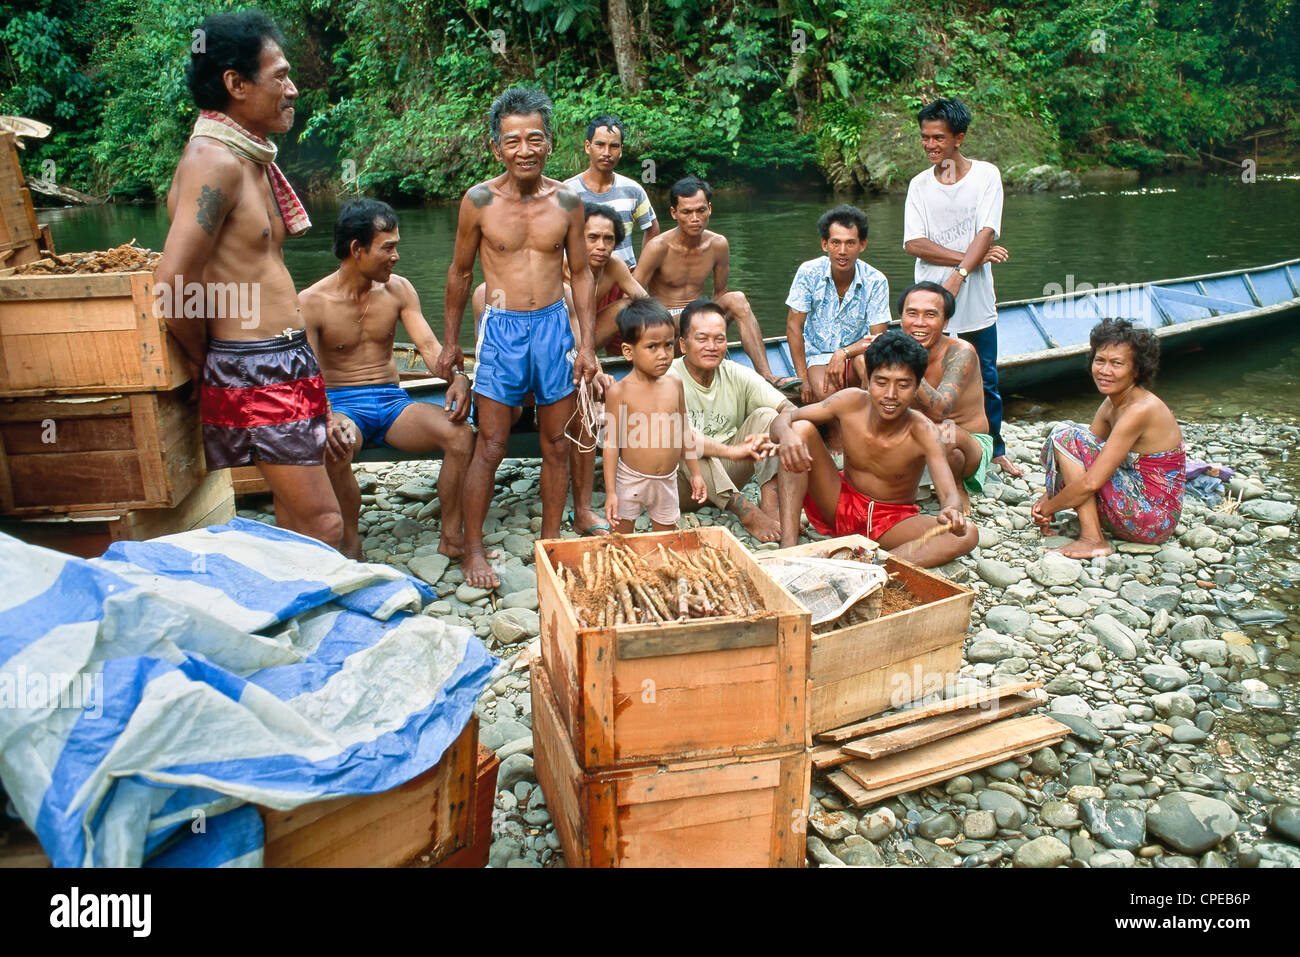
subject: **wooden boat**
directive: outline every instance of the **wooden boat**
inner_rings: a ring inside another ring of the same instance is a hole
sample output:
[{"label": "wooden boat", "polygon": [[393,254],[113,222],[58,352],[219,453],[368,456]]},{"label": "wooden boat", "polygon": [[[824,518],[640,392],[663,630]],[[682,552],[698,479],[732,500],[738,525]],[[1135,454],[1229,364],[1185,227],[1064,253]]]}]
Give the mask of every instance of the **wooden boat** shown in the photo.
[{"label": "wooden boat", "polygon": [[[1228,336],[1240,336],[1246,327],[1276,319],[1300,309],[1300,258],[1265,266],[1136,284],[1095,288],[1084,283],[1056,295],[998,303],[999,373],[1003,393],[1038,386],[1064,376],[1084,376],[1089,330],[1104,317],[1123,317],[1152,328],[1164,342],[1167,361],[1173,345],[1203,346]],[[445,382],[432,378],[412,346],[395,348],[399,372],[412,398],[441,405]],[[532,417],[527,411],[511,436],[509,451],[512,456],[527,457],[539,455]],[[764,339],[769,365],[777,376],[796,375],[784,336]],[[625,360],[601,357],[604,370],[621,379],[631,367]],[[730,343],[728,357],[747,367],[753,367],[739,343]],[[361,453],[362,461],[395,458],[393,450],[373,449]]]}]

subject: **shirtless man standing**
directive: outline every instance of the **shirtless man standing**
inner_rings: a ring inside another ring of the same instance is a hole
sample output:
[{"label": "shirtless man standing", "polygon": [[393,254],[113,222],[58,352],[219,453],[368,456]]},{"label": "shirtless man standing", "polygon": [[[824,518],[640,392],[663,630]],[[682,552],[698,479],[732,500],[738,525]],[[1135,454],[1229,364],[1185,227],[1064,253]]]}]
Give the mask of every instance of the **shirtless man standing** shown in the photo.
[{"label": "shirtless man standing", "polygon": [[755,370],[779,390],[800,384],[794,377],[776,377],[769,366],[761,330],[745,294],[739,290],[728,291],[730,247],[725,236],[707,229],[711,213],[711,189],[707,183],[695,177],[686,177],[673,184],[670,193],[670,215],[678,225],[646,242],[634,273],[635,278],[676,317],[688,303],[703,297],[705,282],[711,273],[713,280],[713,301],[725,309],[729,319],[735,321],[741,343]]},{"label": "shirtless man standing", "polygon": [[[550,99],[538,90],[512,88],[493,101],[489,117],[494,156],[506,165],[504,174],[471,188],[462,200],[444,304],[444,345],[436,373],[449,381],[464,361],[458,342],[461,319],[470,296],[476,255],[481,263],[487,288],[486,305],[479,330],[475,388],[479,435],[465,481],[464,581],[475,587],[495,588],[500,582],[488,564],[482,541],[482,527],[494,490],[496,470],[505,453],[513,411],[531,391],[536,402],[542,455],[541,486],[543,537],[558,538],[569,478],[568,445],[565,429],[575,409],[575,383],[587,381],[599,371],[593,345],[594,282],[587,260],[581,201],[573,191],[541,173],[552,148]],[[563,264],[566,251],[571,271],[571,289],[579,327],[576,359],[568,358],[575,344],[564,299]]]},{"label": "shirtless man standing", "polygon": [[928,350],[929,361],[925,375],[912,404],[939,426],[953,475],[962,482],[958,488],[966,513],[970,512],[969,492],[982,493],[993,450],[993,440],[988,431],[978,353],[970,343],[944,333],[954,305],[953,294],[937,282],[923,281],[910,287],[900,296],[899,307],[902,330]]},{"label": "shirtless man standing", "polygon": [[464,474],[474,447],[474,434],[466,421],[469,411],[469,381],[459,372],[446,391],[445,408],[413,401],[402,388],[392,353],[398,320],[430,370],[435,368],[442,348],[421,312],[418,297],[410,281],[394,274],[399,237],[397,216],[389,204],[367,199],[350,200],[340,211],[334,231],[334,251],[341,267],[298,294],[309,340],[320,362],[334,416],[328,439],[326,467],[343,516],[344,530],[340,551],[356,560],[362,557],[357,525],[361,502],[360,491],[350,465],[364,445],[382,445],[409,452],[426,453],[441,449],[444,454],[438,481],[441,529],[439,552],[454,558],[461,554],[463,539],[462,500]]},{"label": "shirtless man standing", "polygon": [[[255,462],[273,493],[277,524],[338,547],[344,523],[323,464],[329,411],[318,364],[305,335],[294,286],[281,254],[284,240],[311,227],[305,209],[274,162],[276,148],[265,137],[291,129],[297,95],[282,48],[283,36],[272,20],[256,10],[209,16],[201,23],[205,51],[192,54],[186,81],[201,115],[177,166],[166,201],[171,224],[154,276],[155,305],[200,378],[200,404],[207,467],[211,471]],[[185,313],[196,298],[204,305],[200,321]]]},{"label": "shirtless man standing", "polygon": [[[798,544],[801,506],[815,529],[826,535],[866,534],[895,555],[924,567],[936,567],[970,551],[979,542],[976,527],[967,522],[936,426],[921,413],[909,407],[928,364],[925,352],[912,338],[896,330],[878,336],[866,352],[866,389],[839,390],[821,403],[778,415],[772,427],[772,438],[780,443],[779,485],[782,547]],[[942,506],[938,516],[920,515],[915,502],[918,481],[928,465]],[[845,470],[839,472],[815,426],[835,420],[840,424],[845,448]],[[924,534],[946,522],[950,531],[917,543]]]}]

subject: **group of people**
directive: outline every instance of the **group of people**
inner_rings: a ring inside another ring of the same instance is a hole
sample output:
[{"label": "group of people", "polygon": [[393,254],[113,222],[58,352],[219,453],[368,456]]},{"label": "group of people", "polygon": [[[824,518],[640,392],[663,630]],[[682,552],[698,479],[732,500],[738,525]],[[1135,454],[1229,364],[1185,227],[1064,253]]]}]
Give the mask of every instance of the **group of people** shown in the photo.
[{"label": "group of people", "polygon": [[[970,551],[979,538],[967,515],[992,463],[1020,475],[1001,444],[992,266],[1008,258],[998,245],[1003,192],[997,168],[961,154],[970,114],[958,100],[938,100],[920,111],[921,142],[931,163],[909,186],[903,242],[917,258],[916,279],[897,301],[901,330],[889,331],[889,283],[860,257],[867,245],[867,215],[850,205],[832,208],[817,223],[825,255],[800,266],[791,285],[786,326],[797,379],[773,376],[749,299],[729,286],[729,245],[710,225],[712,190],[693,176],[672,185],[669,209],[676,227],[662,232],[643,187],[616,172],[626,132],[616,116],[596,116],[586,130],[587,169],[563,183],[542,174],[553,144],[550,101],[538,90],[514,88],[496,98],[489,115],[493,154],[505,170],[463,196],[446,287],[441,343],[424,317],[412,283],[396,274],[399,220],[389,205],[365,198],[345,204],[334,227],[335,271],[296,295],[281,252],[284,239],[310,226],[305,209],[278,168],[268,135],[290,129],[296,92],[276,24],[254,10],[205,19],[206,47],[193,55],[186,79],[201,115],[167,194],[172,223],[154,283],[261,283],[262,311],[253,317],[164,318],[196,370],[209,469],[256,462],[274,494],[277,522],[359,556],[359,494],[350,461],[368,443],[416,452],[440,450],[441,552],[461,558],[466,582],[484,588],[497,584],[481,535],[509,432],[526,400],[535,404],[541,448],[542,536],[558,537],[572,476],[575,531],[628,531],[644,509],[657,529],[674,527],[684,506],[729,508],[759,541],[797,542],[803,514],[823,534],[865,533],[903,557],[931,567]],[[1146,388],[1159,357],[1155,336],[1117,321],[1094,330],[1092,368],[1106,399],[1090,429],[1059,427],[1044,452],[1050,487],[1032,513],[1044,530],[1062,508],[1077,509],[1082,534],[1066,553],[1095,554],[1108,549],[1101,528],[1154,540],[1171,533],[1182,497],[1173,473],[1182,445],[1173,416]],[[429,368],[448,382],[445,408],[411,401],[399,386],[392,348],[399,322]],[[459,342],[463,313],[472,301],[477,345],[472,392]],[[604,398],[603,430],[577,415],[579,389]],[[927,467],[940,503],[939,515],[921,515],[914,501]],[[632,371],[618,383],[599,369],[599,348],[627,358]],[[604,518],[591,508],[596,445],[603,447]],[[734,323],[754,369],[726,359],[728,324]],[[634,226],[646,234],[638,261],[630,241]],[[740,492],[751,479],[760,487],[757,505]],[[798,409],[780,390],[797,387],[805,405]],[[476,259],[485,281],[471,288]]]}]

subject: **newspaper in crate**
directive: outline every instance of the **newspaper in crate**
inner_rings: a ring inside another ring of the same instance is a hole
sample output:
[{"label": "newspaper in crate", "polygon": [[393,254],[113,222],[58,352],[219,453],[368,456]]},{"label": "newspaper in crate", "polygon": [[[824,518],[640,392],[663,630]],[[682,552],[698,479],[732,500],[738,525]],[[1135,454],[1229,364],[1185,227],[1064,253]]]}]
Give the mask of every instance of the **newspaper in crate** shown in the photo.
[{"label": "newspaper in crate", "polygon": [[823,558],[755,555],[764,571],[779,582],[810,613],[813,626],[836,620],[858,602],[877,591],[887,583],[888,573],[882,566],[869,563]]}]

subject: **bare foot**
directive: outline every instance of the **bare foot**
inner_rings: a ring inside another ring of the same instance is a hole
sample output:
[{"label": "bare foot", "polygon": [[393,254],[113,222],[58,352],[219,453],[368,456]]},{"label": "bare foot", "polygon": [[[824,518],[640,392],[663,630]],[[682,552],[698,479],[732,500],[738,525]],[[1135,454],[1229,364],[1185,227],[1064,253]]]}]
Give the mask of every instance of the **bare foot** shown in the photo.
[{"label": "bare foot", "polygon": [[995,457],[991,460],[991,464],[998,466],[1002,472],[1012,477],[1022,477],[1024,474],[1024,469],[1015,463],[1005,454]]},{"label": "bare foot", "polygon": [[458,558],[464,553],[463,534],[454,533],[445,528],[440,536],[438,552],[450,558]]},{"label": "bare foot", "polygon": [[776,542],[780,537],[780,523],[742,496],[736,493],[727,507],[739,517],[746,530],[759,542]]},{"label": "bare foot", "polygon": [[488,563],[487,556],[480,548],[469,547],[462,557],[462,572],[465,582],[473,587],[488,589],[496,588],[500,583],[498,578]]},{"label": "bare foot", "polygon": [[1074,542],[1052,549],[1068,557],[1079,559],[1087,559],[1112,553],[1113,549],[1105,539],[1097,540],[1081,538]]},{"label": "bare foot", "polygon": [[972,513],[972,507],[968,491],[965,486],[964,482],[958,482],[957,489],[962,506],[963,514],[970,516]]},{"label": "bare foot", "polygon": [[339,551],[345,556],[356,561],[363,561],[363,554],[359,535],[354,533],[350,536],[345,537],[339,546]]}]

